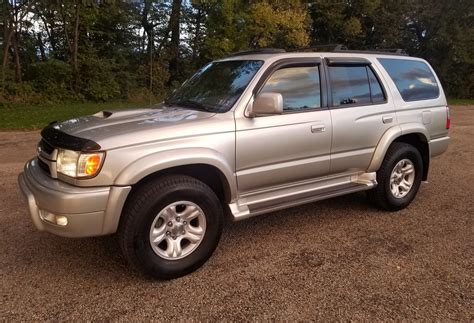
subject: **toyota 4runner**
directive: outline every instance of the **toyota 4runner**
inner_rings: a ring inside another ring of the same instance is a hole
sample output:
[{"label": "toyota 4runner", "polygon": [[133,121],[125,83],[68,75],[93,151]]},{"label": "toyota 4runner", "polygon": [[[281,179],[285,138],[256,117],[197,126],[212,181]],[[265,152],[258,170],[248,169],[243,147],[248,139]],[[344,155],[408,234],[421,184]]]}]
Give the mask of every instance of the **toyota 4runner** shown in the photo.
[{"label": "toyota 4runner", "polygon": [[444,92],[434,71],[424,59],[388,53],[344,51],[324,52],[287,52],[280,50],[262,50],[240,53],[212,62],[201,69],[161,104],[154,108],[108,111],[49,125],[42,131],[36,158],[28,161],[18,179],[21,190],[26,198],[32,221],[38,229],[67,237],[85,237],[117,233],[124,256],[134,266],[153,277],[168,279],[189,273],[201,266],[213,253],[220,238],[224,213],[236,220],[319,200],[366,190],[370,200],[382,209],[392,211],[403,209],[411,203],[428,173],[431,158],[444,152],[448,148],[450,117]]}]

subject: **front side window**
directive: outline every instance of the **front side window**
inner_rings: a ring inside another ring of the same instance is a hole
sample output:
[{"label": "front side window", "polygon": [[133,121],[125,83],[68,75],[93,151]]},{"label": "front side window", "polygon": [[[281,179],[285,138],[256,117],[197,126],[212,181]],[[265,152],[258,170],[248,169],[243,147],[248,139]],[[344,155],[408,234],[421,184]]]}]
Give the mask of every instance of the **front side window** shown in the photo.
[{"label": "front side window", "polygon": [[264,62],[260,60],[230,60],[232,61],[212,62],[204,67],[196,73],[178,89],[172,95],[165,103],[169,105],[174,105],[183,106],[188,108],[216,113],[221,113],[229,111],[233,106]]},{"label": "front side window", "polygon": [[404,101],[414,101],[432,99],[439,97],[439,89],[435,78],[427,64],[421,61],[402,59],[393,59],[379,58],[380,62],[394,82],[400,93]]},{"label": "front side window", "polygon": [[309,66],[307,67],[289,67],[280,69],[274,72],[266,82],[261,91],[261,93],[270,92],[280,93],[283,98],[283,109],[287,112],[292,112],[308,109],[313,109],[321,107],[320,83],[319,70],[318,66]]},{"label": "front side window", "polygon": [[357,105],[366,105],[382,103],[386,101],[386,100],[382,87],[370,66],[328,66],[331,90],[332,102],[332,106]]}]

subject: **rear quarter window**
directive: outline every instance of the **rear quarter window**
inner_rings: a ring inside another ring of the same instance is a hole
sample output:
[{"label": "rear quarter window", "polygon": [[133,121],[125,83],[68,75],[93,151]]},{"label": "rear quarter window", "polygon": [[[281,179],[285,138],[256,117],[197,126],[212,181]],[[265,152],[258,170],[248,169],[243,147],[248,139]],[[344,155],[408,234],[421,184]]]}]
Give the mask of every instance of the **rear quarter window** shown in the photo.
[{"label": "rear quarter window", "polygon": [[392,59],[378,58],[379,61],[392,79],[397,87],[404,101],[413,101],[433,99],[437,98],[439,95],[439,88],[434,75],[428,65],[422,61],[418,61],[402,59]]}]

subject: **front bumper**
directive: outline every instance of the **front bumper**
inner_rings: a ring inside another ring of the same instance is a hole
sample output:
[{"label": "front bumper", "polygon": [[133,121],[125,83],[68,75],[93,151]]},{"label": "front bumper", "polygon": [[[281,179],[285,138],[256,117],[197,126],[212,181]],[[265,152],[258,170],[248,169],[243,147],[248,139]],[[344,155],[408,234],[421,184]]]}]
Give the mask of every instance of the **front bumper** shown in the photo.
[{"label": "front bumper", "polygon": [[18,182],[21,190],[26,200],[31,218],[38,230],[50,232],[54,234],[66,237],[81,237],[96,236],[114,233],[117,229],[121,211],[131,187],[127,186],[85,187],[77,187],[49,177],[39,166],[36,158],[31,160],[25,165],[24,172],[18,176]]}]

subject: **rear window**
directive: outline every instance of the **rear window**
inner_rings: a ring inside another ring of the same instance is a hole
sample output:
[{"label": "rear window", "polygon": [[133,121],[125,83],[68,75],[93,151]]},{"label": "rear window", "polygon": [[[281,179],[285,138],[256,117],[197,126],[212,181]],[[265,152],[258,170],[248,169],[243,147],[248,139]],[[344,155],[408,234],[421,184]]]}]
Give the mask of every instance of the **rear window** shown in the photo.
[{"label": "rear window", "polygon": [[387,59],[378,59],[390,76],[396,85],[404,101],[414,101],[432,99],[439,97],[439,89],[434,76],[427,64],[421,61],[408,60],[402,59]]}]

